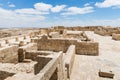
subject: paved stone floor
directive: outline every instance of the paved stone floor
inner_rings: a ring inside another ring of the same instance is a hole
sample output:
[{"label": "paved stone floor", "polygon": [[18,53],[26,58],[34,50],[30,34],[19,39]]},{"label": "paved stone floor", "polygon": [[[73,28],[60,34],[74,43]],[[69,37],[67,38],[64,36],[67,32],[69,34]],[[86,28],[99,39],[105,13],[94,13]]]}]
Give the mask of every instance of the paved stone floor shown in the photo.
[{"label": "paved stone floor", "polygon": [[[71,80],[120,80],[120,41],[111,40],[113,39],[109,36],[101,36],[97,34],[95,34],[92,32],[86,32],[86,33],[89,37],[95,39],[93,40],[99,42],[99,52],[100,50],[99,54],[101,55],[97,56],[92,56],[80,55],[76,55],[75,60],[74,67],[73,65],[73,70],[71,76]],[[110,70],[113,71],[114,75],[115,73],[114,79],[104,78],[98,76],[98,73],[100,69]]]}]

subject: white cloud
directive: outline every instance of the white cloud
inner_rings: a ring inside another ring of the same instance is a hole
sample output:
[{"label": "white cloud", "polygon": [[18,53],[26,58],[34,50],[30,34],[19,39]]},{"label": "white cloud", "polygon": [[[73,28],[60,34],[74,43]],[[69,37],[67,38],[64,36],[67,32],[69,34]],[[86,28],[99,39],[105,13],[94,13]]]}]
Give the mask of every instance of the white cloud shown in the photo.
[{"label": "white cloud", "polygon": [[9,7],[17,7],[13,4],[8,4]]},{"label": "white cloud", "polygon": [[67,5],[56,5],[55,7],[51,8],[51,11],[54,12],[59,12],[63,10],[66,6]]},{"label": "white cloud", "polygon": [[36,10],[32,8],[25,8],[23,9],[19,9],[15,10],[16,13],[23,14],[32,14],[37,15],[44,14],[48,14],[48,12],[44,12]]},{"label": "white cloud", "polygon": [[53,5],[44,3],[40,2],[42,3],[36,3],[34,6],[36,10],[44,11],[48,11],[53,7],[51,6]]},{"label": "white cloud", "polygon": [[85,8],[87,6],[90,6],[90,3],[88,3],[84,4]]},{"label": "white cloud", "polygon": [[105,0],[102,2],[97,2],[95,5],[100,8],[104,8],[113,7],[119,7],[120,5],[120,0]]},{"label": "white cloud", "polygon": [[9,7],[13,7],[11,8],[16,7],[15,4],[11,3],[12,2],[7,2],[8,6]]},{"label": "white cloud", "polygon": [[62,15],[72,15],[81,14],[85,14],[89,13],[94,12],[93,7],[88,6],[83,8],[75,7],[70,7],[66,10],[67,11],[61,14]]},{"label": "white cloud", "polygon": [[[50,21],[48,21],[46,20],[46,16],[44,15],[49,14],[50,14],[50,12],[56,13],[57,12],[58,12],[62,15],[72,15],[83,14],[90,13],[94,11],[93,8],[94,7],[91,7],[86,4],[86,6],[82,8],[76,7],[66,7],[66,5],[55,5],[53,8],[53,5],[44,3],[40,2],[42,3],[36,3],[34,6],[34,8],[23,8],[19,9],[11,10],[4,9],[0,7],[0,27],[25,27],[45,26],[46,25],[51,24],[51,25],[55,23],[52,22],[54,19]],[[61,24],[58,20],[56,20],[56,24]],[[66,24],[69,19],[70,21],[70,18],[68,19],[66,19],[66,20]],[[61,16],[57,16],[59,20],[59,18]],[[65,20],[64,20],[62,24],[65,24],[64,23]],[[8,4],[11,4],[9,1]],[[62,10],[62,13],[59,12],[61,12]],[[62,20],[61,21],[62,23]]]},{"label": "white cloud", "polygon": [[27,27],[31,26],[29,27],[33,26],[33,28],[36,24],[37,23],[38,23],[43,20],[45,20],[45,17],[40,15],[35,15],[29,14],[19,13],[19,15],[16,11],[12,10],[8,10],[1,8],[0,9],[0,25],[1,23],[0,27],[25,27],[29,26]]}]

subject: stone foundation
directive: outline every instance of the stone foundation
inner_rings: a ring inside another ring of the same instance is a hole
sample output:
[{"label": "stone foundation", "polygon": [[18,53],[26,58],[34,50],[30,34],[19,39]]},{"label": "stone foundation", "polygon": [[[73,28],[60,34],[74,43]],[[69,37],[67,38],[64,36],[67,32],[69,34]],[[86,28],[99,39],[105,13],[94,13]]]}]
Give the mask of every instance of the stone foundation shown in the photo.
[{"label": "stone foundation", "polygon": [[84,55],[82,54],[87,55],[99,55],[99,44],[96,42],[83,42],[76,40],[72,39],[74,40],[64,39],[50,39],[44,38],[46,39],[40,38],[42,39],[35,39],[35,43],[36,41],[38,45],[36,46],[38,46],[38,50],[44,50],[57,51],[61,51],[66,52],[69,46],[72,44],[76,46],[76,53],[79,54],[80,54]]},{"label": "stone foundation", "polygon": [[7,63],[12,63],[13,61],[13,63],[17,61],[17,56],[18,46],[14,45],[10,46],[8,46],[6,47],[0,48],[0,62]]}]

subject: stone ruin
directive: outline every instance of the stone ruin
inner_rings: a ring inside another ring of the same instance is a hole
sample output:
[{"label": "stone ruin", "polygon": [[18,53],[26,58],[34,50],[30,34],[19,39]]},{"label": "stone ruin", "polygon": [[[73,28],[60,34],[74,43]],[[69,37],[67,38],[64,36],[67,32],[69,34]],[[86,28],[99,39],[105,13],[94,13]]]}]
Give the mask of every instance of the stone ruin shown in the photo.
[{"label": "stone ruin", "polygon": [[120,40],[120,34],[117,34],[113,33],[112,35],[112,39],[116,40]]},{"label": "stone ruin", "polygon": [[112,34],[120,34],[120,29],[118,28],[106,27],[98,27],[98,28],[94,30],[94,33],[104,36],[112,36]]},{"label": "stone ruin", "polygon": [[[74,27],[76,28],[70,27],[57,26],[55,27],[49,28],[43,29],[45,28],[42,28],[37,31],[33,31],[32,33],[23,35],[9,37],[3,38],[0,39],[0,80],[24,80],[22,79],[29,80],[66,80],[70,79],[74,63],[75,55],[87,55],[98,56],[99,54],[99,43],[95,41],[86,35],[85,31],[95,31],[93,32],[104,36],[111,36],[112,34],[112,39],[116,40],[120,40],[120,35],[119,28],[97,27]],[[107,72],[100,71],[99,74],[99,76],[108,76],[109,78],[109,75],[113,77],[114,74],[110,73],[112,72],[105,73]]]},{"label": "stone ruin", "polygon": [[75,54],[82,55],[87,55],[98,56],[99,54],[99,46],[98,42],[95,42],[88,37],[85,32],[79,31],[79,30],[75,33],[74,29],[73,31],[69,29],[68,30],[63,27],[56,27],[58,28],[42,29],[41,29],[32,33],[24,35],[10,37],[8,38],[1,39],[0,52],[0,80],[24,80],[22,79],[29,80],[65,80],[70,79],[71,73],[72,73],[72,69],[74,62]]},{"label": "stone ruin", "polygon": [[94,30],[94,33],[104,36],[111,36],[113,40],[120,40],[120,28],[116,28],[108,27],[98,27],[98,28]]}]

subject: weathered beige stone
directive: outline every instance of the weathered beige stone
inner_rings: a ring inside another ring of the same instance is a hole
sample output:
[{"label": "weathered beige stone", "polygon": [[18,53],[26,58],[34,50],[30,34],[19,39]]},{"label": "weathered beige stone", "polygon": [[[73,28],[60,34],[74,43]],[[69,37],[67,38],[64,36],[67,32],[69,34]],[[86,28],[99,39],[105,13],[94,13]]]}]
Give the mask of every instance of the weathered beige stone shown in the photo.
[{"label": "weathered beige stone", "polygon": [[[61,63],[62,62],[62,53],[60,52],[61,53],[55,54],[54,57],[49,62],[47,61],[48,62],[47,65],[35,77],[30,80],[66,80],[64,79],[64,74],[61,72],[63,70],[63,67],[62,66],[60,67],[60,65],[62,65],[63,63]],[[41,62],[41,63],[43,63]],[[38,58],[39,59],[39,58]],[[59,64],[60,64],[60,65]],[[59,66],[58,65],[59,65]]]},{"label": "weathered beige stone", "polygon": [[100,70],[99,72],[99,76],[102,77],[110,78],[114,78],[114,73],[113,75],[112,71],[105,71],[107,70],[103,71]]},{"label": "weathered beige stone", "polygon": [[16,36],[15,41],[17,41],[18,43],[19,40],[18,36],[17,38]]},{"label": "weathered beige stone", "polygon": [[24,39],[26,39],[26,36],[24,34]]},{"label": "weathered beige stone", "polygon": [[24,46],[20,47],[19,46],[18,53],[18,62],[22,62],[25,58],[25,52],[28,51],[33,50],[37,50],[37,44],[33,43],[31,43]]},{"label": "weathered beige stone", "polygon": [[116,40],[120,40],[120,34],[112,34],[112,39]]},{"label": "weathered beige stone", "polygon": [[25,45],[24,42],[25,41],[20,41],[19,45],[20,47]]},{"label": "weathered beige stone", "polygon": [[18,46],[16,45],[13,45],[9,46],[0,48],[0,62],[5,62],[3,63],[10,62],[16,62],[17,60],[17,54]]},{"label": "weathered beige stone", "polygon": [[38,46],[38,50],[46,50],[57,51],[61,51],[66,52],[69,46],[72,44],[76,46],[76,52],[77,54],[92,55],[99,55],[99,43],[95,42],[81,42],[80,40],[80,42],[76,40],[62,39],[54,39],[40,38],[42,39],[37,39],[36,41],[38,45],[36,46]]},{"label": "weathered beige stone", "polygon": [[67,76],[69,79],[72,71],[72,68],[74,63],[75,55],[76,54],[75,45],[70,45],[70,46],[67,51],[65,57],[65,66],[67,70]]}]

